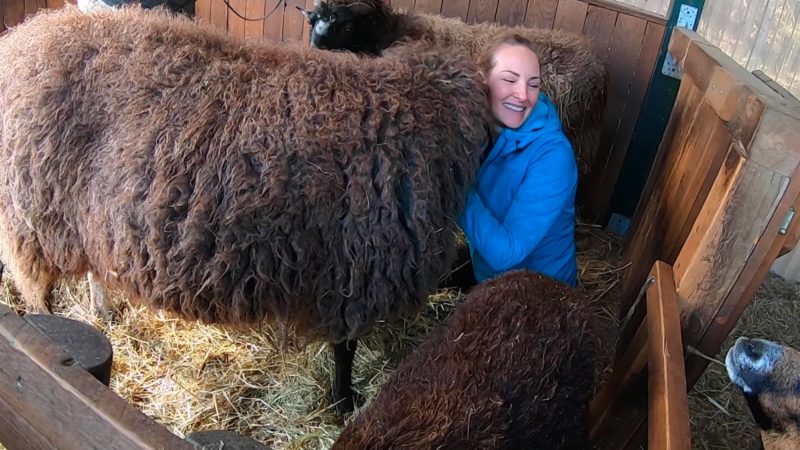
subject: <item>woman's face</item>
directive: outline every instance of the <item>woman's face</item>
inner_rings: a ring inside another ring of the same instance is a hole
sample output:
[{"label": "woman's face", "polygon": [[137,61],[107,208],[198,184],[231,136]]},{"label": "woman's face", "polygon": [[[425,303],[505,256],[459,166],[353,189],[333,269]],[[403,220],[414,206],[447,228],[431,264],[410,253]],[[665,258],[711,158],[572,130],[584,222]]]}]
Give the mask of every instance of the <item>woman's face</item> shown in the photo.
[{"label": "woman's face", "polygon": [[510,44],[499,46],[494,55],[494,65],[487,78],[486,82],[489,88],[489,94],[492,111],[496,119],[506,127],[514,129],[519,128],[526,120],[535,106],[538,99],[540,82],[540,68],[537,55],[525,46]]}]

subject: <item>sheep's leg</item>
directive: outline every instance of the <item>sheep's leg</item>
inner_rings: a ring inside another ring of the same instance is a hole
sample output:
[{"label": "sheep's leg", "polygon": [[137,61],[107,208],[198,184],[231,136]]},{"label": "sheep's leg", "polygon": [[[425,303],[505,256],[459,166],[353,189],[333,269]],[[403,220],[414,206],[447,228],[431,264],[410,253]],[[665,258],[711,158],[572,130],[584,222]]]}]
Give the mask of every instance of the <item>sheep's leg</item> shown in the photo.
[{"label": "sheep's leg", "polygon": [[333,345],[335,365],[335,370],[332,393],[337,412],[340,416],[353,411],[355,402],[354,395],[352,388],[352,363],[355,355],[357,344],[355,340],[338,343]]},{"label": "sheep's leg", "polygon": [[110,321],[113,315],[112,310],[109,303],[103,286],[95,281],[92,271],[87,273],[87,278],[89,285],[89,291],[91,307],[93,314],[98,317],[107,322]]},{"label": "sheep's leg", "polygon": [[451,270],[444,280],[440,280],[439,288],[456,288],[465,293],[474,286],[478,284],[475,275],[470,254],[469,248],[466,244],[458,247],[456,260]]},{"label": "sheep's leg", "polygon": [[51,314],[52,291],[57,280],[57,274],[49,271],[40,269],[33,274],[20,270],[16,263],[13,259],[5,265],[4,269],[7,268],[13,278],[15,286],[28,310],[28,312],[36,314]]}]

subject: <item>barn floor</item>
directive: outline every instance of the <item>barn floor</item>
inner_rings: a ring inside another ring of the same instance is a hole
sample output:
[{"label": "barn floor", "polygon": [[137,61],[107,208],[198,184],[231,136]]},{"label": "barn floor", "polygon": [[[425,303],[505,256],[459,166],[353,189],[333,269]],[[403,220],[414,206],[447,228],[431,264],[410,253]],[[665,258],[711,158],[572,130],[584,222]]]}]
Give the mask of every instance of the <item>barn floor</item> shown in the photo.
[{"label": "barn floor", "polygon": [[[114,391],[178,435],[205,429],[229,429],[250,436],[276,449],[325,449],[330,447],[341,429],[327,397],[333,368],[331,357],[325,346],[313,343],[304,346],[287,331],[264,326],[256,330],[240,331],[182,321],[163,313],[152,313],[141,307],[132,306],[122,298],[113,298],[118,310],[112,323],[106,324],[94,319],[88,311],[88,290],[84,282],[60,287],[57,293],[57,313],[93,324],[104,330],[114,346],[115,356],[111,386]],[[463,296],[458,292],[442,291],[431,297],[428,305],[416,318],[390,326],[382,326],[360,343],[355,364],[354,384],[368,402],[405,356],[417,346],[428,332],[442,322]],[[757,434],[741,397],[729,384],[723,368],[713,363],[690,396],[694,449],[749,449]],[[594,303],[601,342],[601,366],[607,368],[615,342],[617,290],[621,269],[621,239],[592,226],[581,225],[577,233],[581,284]],[[773,338],[800,348],[800,338],[796,325],[800,310],[800,285],[770,275],[758,292],[754,304],[747,310],[721,355],[739,335]],[[16,307],[12,284],[7,278],[0,289],[0,302]],[[597,377],[602,378],[609,372],[606,368]]]}]

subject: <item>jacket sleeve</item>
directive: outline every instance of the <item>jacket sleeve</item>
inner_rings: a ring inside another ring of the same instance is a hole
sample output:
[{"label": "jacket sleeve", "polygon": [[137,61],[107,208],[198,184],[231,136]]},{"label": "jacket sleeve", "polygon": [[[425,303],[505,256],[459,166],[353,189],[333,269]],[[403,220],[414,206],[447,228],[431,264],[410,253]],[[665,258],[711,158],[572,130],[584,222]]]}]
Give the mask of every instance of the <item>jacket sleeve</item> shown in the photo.
[{"label": "jacket sleeve", "polygon": [[[577,170],[573,154],[568,143],[557,142],[555,148],[545,152],[531,164],[502,222],[498,220],[486,206],[486,202],[474,187],[468,190],[465,210],[460,220],[460,224],[469,242],[494,271],[506,271],[525,260],[557,222],[565,208],[573,207],[577,182]],[[566,146],[569,151],[564,151],[562,146]]]}]

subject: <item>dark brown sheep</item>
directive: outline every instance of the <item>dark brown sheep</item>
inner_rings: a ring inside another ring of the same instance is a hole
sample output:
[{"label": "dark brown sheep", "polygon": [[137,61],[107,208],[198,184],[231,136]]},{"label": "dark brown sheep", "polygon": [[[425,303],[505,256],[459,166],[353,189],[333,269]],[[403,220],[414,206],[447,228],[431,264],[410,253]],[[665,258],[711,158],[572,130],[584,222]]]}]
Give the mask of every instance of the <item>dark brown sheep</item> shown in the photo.
[{"label": "dark brown sheep", "polygon": [[742,390],[748,405],[761,431],[762,442],[765,450],[800,450],[800,352],[790,347],[766,340],[740,337],[727,353],[726,364],[728,375],[732,382]]},{"label": "dark brown sheep", "polygon": [[[94,280],[151,306],[175,312],[186,318],[239,326],[275,319],[294,326],[299,334],[342,345],[368,332],[377,323],[417,309],[452,262],[457,218],[478,164],[489,118],[485,92],[474,63],[454,53],[419,49],[400,50],[379,60],[296,47],[242,41],[185,19],[136,8],[87,15],[69,7],[39,14],[0,38],[0,257],[27,302],[46,310],[51,290],[59,280],[94,273]],[[349,393],[349,361],[340,384]]]},{"label": "dark brown sheep", "polygon": [[514,271],[486,282],[472,289],[464,303],[458,306],[441,330],[426,340],[397,370],[366,410],[345,428],[332,449],[572,449],[589,449],[585,424],[593,384],[595,344],[590,322],[592,316],[588,299],[567,285],[528,271]]},{"label": "dark brown sheep", "polygon": [[557,107],[565,133],[573,145],[580,174],[584,178],[592,168],[599,143],[604,108],[606,104],[608,73],[604,63],[593,51],[590,41],[582,36],[564,31],[502,26],[495,24],[467,24],[458,19],[413,12],[393,11],[386,0],[334,0],[325,3],[319,2],[313,11],[303,11],[311,23],[311,44],[319,48],[348,50],[360,53],[379,54],[399,41],[423,42],[446,48],[458,48],[476,62],[498,37],[511,33],[516,33],[530,40],[536,48],[541,64],[542,90]]}]

